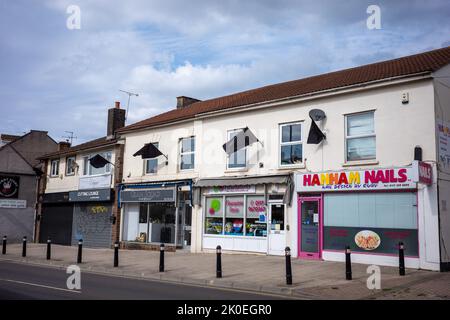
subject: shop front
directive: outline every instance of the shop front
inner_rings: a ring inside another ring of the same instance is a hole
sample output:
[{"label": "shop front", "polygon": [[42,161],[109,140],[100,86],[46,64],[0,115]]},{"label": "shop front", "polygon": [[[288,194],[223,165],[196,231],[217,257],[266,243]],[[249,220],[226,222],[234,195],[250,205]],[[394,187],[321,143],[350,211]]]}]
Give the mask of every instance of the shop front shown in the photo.
[{"label": "shop front", "polygon": [[[349,171],[307,173],[296,174],[295,181],[297,196],[298,222],[298,258],[311,259],[342,260],[342,253],[348,245],[361,262],[385,264],[393,264],[398,256],[399,242],[404,243],[405,255],[409,260],[411,266],[418,266],[420,250],[418,196],[419,173],[416,165],[401,168],[373,169]],[[426,184],[422,186],[422,191],[427,188]]]},{"label": "shop front", "polygon": [[37,218],[39,229],[39,242],[46,243],[48,238],[52,239],[52,243],[63,245],[71,245],[71,241],[73,218],[73,203],[69,202],[69,192],[60,192],[58,193],[47,193],[40,196],[39,200],[42,204],[42,209],[40,214]]},{"label": "shop front", "polygon": [[286,196],[288,185],[291,181],[288,175],[278,176],[243,178],[231,177],[216,179],[202,179],[196,182],[196,194],[201,197],[202,215],[202,249],[213,250],[219,245],[224,250],[253,252],[278,255],[283,254],[286,245],[287,219],[287,209],[290,198]]},{"label": "shop front", "polygon": [[76,245],[81,238],[83,243],[86,247],[92,247],[107,248],[111,246],[112,238],[112,227],[115,222],[112,213],[114,200],[112,189],[94,189],[73,191],[69,192],[69,202],[73,204],[73,213],[72,234],[71,241],[72,245]]},{"label": "shop front", "polygon": [[125,184],[121,186],[119,193],[119,205],[122,209],[121,230],[121,234],[122,246],[128,248],[159,249],[160,244],[163,243],[170,248],[188,248],[191,244],[191,180],[187,181],[165,182],[136,184]]}]

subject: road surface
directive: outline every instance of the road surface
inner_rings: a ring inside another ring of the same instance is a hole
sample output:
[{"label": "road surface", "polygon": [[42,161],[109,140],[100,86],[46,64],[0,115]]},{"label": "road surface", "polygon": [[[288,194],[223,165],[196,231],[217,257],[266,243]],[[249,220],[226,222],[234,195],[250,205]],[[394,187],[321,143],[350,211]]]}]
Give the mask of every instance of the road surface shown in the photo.
[{"label": "road surface", "polygon": [[163,282],[128,278],[116,276],[102,275],[81,271],[81,290],[68,290],[66,283],[69,276],[65,270],[49,267],[29,265],[10,262],[0,261],[0,300],[17,299],[42,299],[75,300],[82,299],[86,300],[97,299],[169,300],[240,300],[244,299],[253,300],[280,299],[275,296],[235,290],[221,289]]}]

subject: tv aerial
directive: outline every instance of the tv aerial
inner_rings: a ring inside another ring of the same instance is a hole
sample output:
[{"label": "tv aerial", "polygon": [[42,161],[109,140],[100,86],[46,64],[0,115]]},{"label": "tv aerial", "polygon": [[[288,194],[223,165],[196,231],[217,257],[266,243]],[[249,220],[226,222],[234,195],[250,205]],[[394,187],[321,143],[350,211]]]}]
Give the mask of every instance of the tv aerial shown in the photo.
[{"label": "tv aerial", "polygon": [[127,119],[128,115],[130,100],[131,96],[135,96],[138,97],[139,95],[139,94],[131,92],[124,90],[119,89],[119,91],[120,91],[128,95],[127,109],[126,110],[125,120]]},{"label": "tv aerial", "polygon": [[74,136],[74,132],[70,131],[64,131],[69,134],[67,135],[69,136],[62,136],[62,138],[65,138],[68,143],[69,141],[71,146],[73,143],[73,139],[78,139],[76,138],[78,137]]}]

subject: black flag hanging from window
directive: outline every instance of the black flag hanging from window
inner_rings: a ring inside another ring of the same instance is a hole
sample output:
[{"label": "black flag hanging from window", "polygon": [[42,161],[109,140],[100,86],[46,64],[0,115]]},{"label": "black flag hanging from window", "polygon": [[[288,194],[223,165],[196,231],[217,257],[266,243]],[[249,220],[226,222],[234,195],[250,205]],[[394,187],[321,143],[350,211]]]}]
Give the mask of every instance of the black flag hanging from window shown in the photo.
[{"label": "black flag hanging from window", "polygon": [[164,154],[156,147],[155,147],[153,143],[150,143],[146,144],[139,150],[133,155],[135,157],[140,155],[142,158],[143,159],[150,159],[155,158]]},{"label": "black flag hanging from window", "polygon": [[239,150],[252,144],[259,141],[257,138],[251,131],[247,126],[246,128],[245,128],[241,131],[224,144],[223,143],[223,147],[224,151],[228,154],[231,154],[238,151]]},{"label": "black flag hanging from window", "polygon": [[102,155],[97,154],[89,159],[90,164],[95,168],[101,168],[105,166],[109,163],[110,163],[108,160],[101,156]]},{"label": "black flag hanging from window", "polygon": [[312,122],[311,125],[310,130],[308,135],[307,144],[319,144],[322,140],[326,139],[326,136],[325,135],[319,128],[312,117],[310,116]]}]

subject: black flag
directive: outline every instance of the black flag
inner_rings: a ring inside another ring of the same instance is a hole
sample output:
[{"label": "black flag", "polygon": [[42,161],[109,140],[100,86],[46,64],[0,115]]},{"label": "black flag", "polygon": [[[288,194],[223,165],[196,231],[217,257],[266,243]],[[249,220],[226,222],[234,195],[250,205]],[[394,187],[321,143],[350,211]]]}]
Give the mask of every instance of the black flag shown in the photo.
[{"label": "black flag", "polygon": [[93,157],[89,159],[90,164],[95,168],[101,168],[105,166],[109,163],[110,163],[108,160],[101,156],[101,155],[98,154]]},{"label": "black flag", "polygon": [[139,150],[133,155],[135,157],[140,155],[142,158],[143,159],[150,159],[155,158],[163,154],[160,150],[151,143],[147,143],[149,144],[146,144]]},{"label": "black flag", "polygon": [[312,122],[311,125],[307,141],[307,144],[319,144],[322,140],[326,139],[326,138],[325,134],[321,131],[315,122],[312,117],[310,117]]},{"label": "black flag", "polygon": [[229,154],[236,152],[239,150],[252,144],[259,141],[257,138],[251,131],[248,127],[246,127],[240,132],[223,145],[223,148],[226,153]]}]

